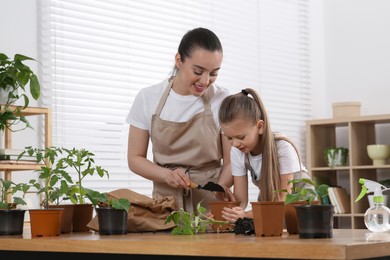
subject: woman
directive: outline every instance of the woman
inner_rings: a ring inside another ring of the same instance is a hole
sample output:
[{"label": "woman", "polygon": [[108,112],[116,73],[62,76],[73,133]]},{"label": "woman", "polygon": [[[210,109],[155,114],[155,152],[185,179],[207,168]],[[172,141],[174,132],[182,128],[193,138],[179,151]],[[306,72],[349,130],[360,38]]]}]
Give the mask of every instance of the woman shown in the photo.
[{"label": "woman", "polygon": [[285,136],[272,131],[266,110],[260,98],[255,90],[248,88],[237,94],[229,96],[222,102],[219,113],[219,118],[223,134],[230,142],[232,146],[231,151],[231,168],[234,179],[234,195],[236,200],[240,202],[240,207],[224,208],[221,216],[228,221],[234,222],[239,218],[247,217],[252,219],[252,211],[245,212],[248,202],[248,185],[247,170],[251,173],[252,182],[259,188],[259,192],[258,201],[284,201],[286,193],[274,192],[277,190],[283,189],[292,190],[288,185],[288,180],[295,178],[310,178],[307,174],[307,170],[301,163],[298,152],[293,143]]},{"label": "woman", "polygon": [[[175,66],[171,77],[155,85],[143,89],[137,94],[127,119],[130,126],[128,142],[128,165],[133,172],[145,178],[153,181],[153,197],[174,196],[178,207],[193,212],[200,201],[207,210],[209,201],[215,200],[214,194],[209,191],[194,189],[190,189],[191,181],[203,185],[210,181],[217,182],[225,187],[229,187],[233,184],[230,172],[229,142],[221,136],[218,118],[218,112],[221,102],[228,94],[227,90],[214,84],[221,66],[223,55],[222,46],[217,36],[210,30],[203,28],[196,28],[189,31],[183,36],[175,56]],[[153,149],[153,162],[147,159],[147,152],[150,138]]]}]

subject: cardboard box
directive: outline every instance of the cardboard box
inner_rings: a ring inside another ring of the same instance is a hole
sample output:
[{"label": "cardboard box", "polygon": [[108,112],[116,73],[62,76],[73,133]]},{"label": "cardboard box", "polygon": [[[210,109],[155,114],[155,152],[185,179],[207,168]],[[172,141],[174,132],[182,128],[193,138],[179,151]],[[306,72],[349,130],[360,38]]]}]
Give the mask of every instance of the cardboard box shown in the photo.
[{"label": "cardboard box", "polygon": [[360,102],[335,102],[337,103],[333,103],[333,118],[344,118],[360,116],[360,112],[361,104]]}]

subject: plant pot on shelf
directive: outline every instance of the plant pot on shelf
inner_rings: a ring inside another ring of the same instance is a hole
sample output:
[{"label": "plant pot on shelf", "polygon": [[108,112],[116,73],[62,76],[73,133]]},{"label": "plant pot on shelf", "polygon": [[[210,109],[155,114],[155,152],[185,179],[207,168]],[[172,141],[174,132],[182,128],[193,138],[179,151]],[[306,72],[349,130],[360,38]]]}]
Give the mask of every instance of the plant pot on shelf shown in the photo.
[{"label": "plant pot on shelf", "polygon": [[76,204],[74,205],[73,214],[73,232],[87,232],[91,229],[86,225],[92,220],[93,214],[93,205],[91,204],[86,203],[84,204]]},{"label": "plant pot on shelf", "polygon": [[[214,201],[209,203],[211,213],[214,215],[214,219],[217,220],[221,221],[225,221],[225,220],[222,216],[222,211],[224,207],[231,208],[235,207],[240,205],[240,202],[232,201]],[[232,224],[225,224],[221,225],[217,224],[212,224],[211,226],[214,230],[223,231],[233,231],[234,229],[234,225]]]},{"label": "plant pot on shelf", "polygon": [[33,237],[42,237],[55,236],[59,236],[61,232],[61,221],[63,210],[63,208],[56,208],[54,209],[30,209],[29,212],[30,217],[31,235]]},{"label": "plant pot on shelf", "polygon": [[295,205],[298,220],[299,238],[333,238],[333,205]]},{"label": "plant pot on shelf", "polygon": [[283,232],[284,216],[284,208],[285,206],[283,201],[274,202],[268,201],[261,202],[251,202],[253,214],[253,218],[255,229],[255,236],[281,236]]},{"label": "plant pot on shelf", "polygon": [[109,207],[100,207],[96,209],[99,227],[99,234],[101,235],[105,235],[126,234],[127,232],[127,223],[128,213],[126,210],[116,209]]},{"label": "plant pot on shelf", "polygon": [[22,235],[23,233],[24,219],[26,210],[18,209],[12,209],[8,210],[0,210],[0,235]]}]

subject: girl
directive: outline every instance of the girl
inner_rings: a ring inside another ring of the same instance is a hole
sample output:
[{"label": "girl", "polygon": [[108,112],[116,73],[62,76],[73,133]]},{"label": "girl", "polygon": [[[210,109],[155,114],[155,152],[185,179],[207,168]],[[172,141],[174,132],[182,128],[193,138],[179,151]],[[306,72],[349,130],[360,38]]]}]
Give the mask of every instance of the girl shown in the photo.
[{"label": "girl", "polygon": [[263,103],[255,90],[248,88],[237,94],[229,96],[222,102],[219,113],[219,118],[221,125],[223,135],[229,140],[232,146],[230,151],[231,165],[231,169],[234,180],[234,195],[236,200],[240,202],[240,206],[230,209],[225,207],[222,213],[223,217],[228,221],[234,222],[239,218],[247,217],[252,218],[252,211],[245,212],[248,202],[248,185],[247,170],[251,173],[252,182],[259,188],[259,192],[258,201],[284,201],[286,193],[275,192],[273,191],[283,189],[292,190],[288,185],[288,180],[294,179],[294,174],[297,174],[297,178],[310,178],[307,174],[307,170],[300,162],[300,158],[297,150],[294,145],[286,136],[273,132]]}]

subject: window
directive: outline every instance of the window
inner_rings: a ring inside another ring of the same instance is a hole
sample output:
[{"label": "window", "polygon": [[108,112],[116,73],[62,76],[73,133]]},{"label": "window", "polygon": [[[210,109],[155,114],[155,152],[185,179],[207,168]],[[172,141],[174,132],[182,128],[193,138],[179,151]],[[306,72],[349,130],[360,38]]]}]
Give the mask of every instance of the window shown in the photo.
[{"label": "window", "polygon": [[[168,76],[173,66],[174,58],[181,37],[187,30],[197,27],[208,27],[219,36],[224,48],[224,59],[217,83],[230,89],[233,94],[248,86],[257,89],[262,96],[269,113],[274,130],[281,131],[295,140],[304,158],[305,138],[305,123],[310,111],[309,66],[308,1],[302,0],[283,1],[279,0],[198,0],[194,1],[168,0],[163,1],[155,0],[45,0],[40,2],[40,60],[42,64],[42,106],[53,108],[53,144],[57,146],[86,148],[95,153],[97,163],[109,171],[111,179],[91,179],[85,184],[91,188],[104,191],[120,188],[128,188],[151,197],[151,182],[131,173],[126,163],[128,126],[125,120],[135,96],[141,88],[154,84]],[[257,188],[251,187],[251,199],[257,200]]]}]

